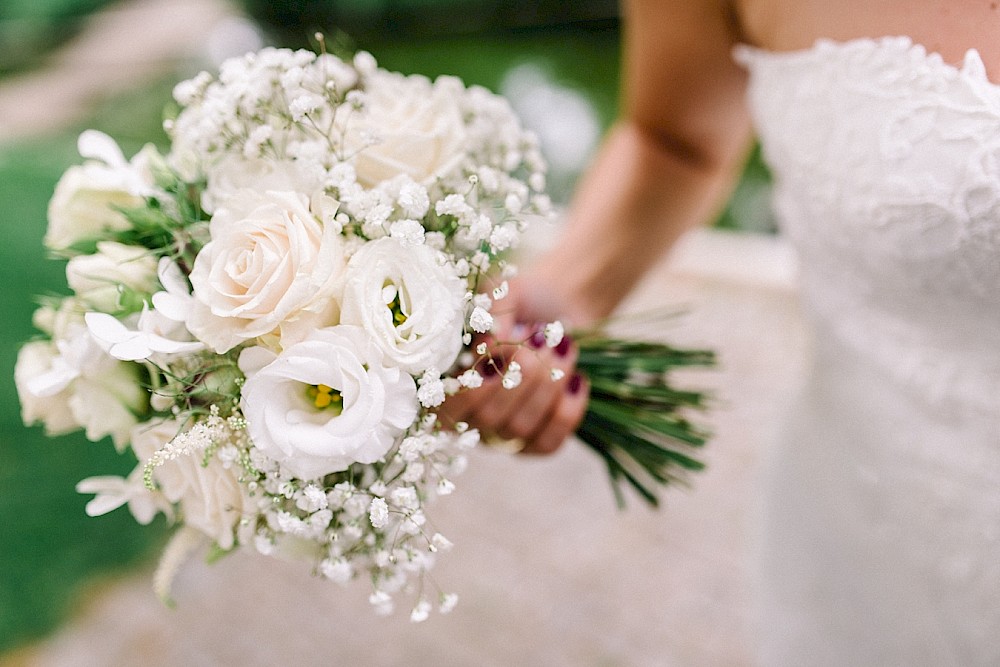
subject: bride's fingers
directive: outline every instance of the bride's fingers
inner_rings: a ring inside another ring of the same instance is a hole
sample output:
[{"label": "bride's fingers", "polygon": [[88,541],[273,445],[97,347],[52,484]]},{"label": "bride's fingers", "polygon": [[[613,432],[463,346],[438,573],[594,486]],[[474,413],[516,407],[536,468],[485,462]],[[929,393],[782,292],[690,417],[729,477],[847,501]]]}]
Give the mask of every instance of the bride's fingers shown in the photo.
[{"label": "bride's fingers", "polygon": [[[534,366],[532,370],[533,376],[537,378],[527,399],[520,401],[519,407],[510,417],[506,429],[513,437],[530,438],[539,432],[565,390],[574,369],[577,356],[577,349],[567,343],[554,352],[546,348],[536,350],[526,350],[524,357],[531,360]],[[556,377],[552,372],[557,371]]]},{"label": "bride's fingers", "polygon": [[504,387],[492,396],[492,401],[479,405],[474,420],[485,433],[494,432],[504,438],[513,438],[529,436],[537,427],[533,421],[518,429],[515,425],[517,419],[529,411],[534,414],[543,412],[552,401],[555,393],[542,362],[533,354],[518,354],[516,359],[521,368],[522,379],[519,385],[508,389]]},{"label": "bride's fingers", "polygon": [[468,422],[473,419],[482,406],[490,403],[498,392],[503,391],[498,377],[485,377],[482,385],[474,389],[462,389],[455,394],[447,397],[445,401],[437,410],[438,419],[449,429],[459,422]]},{"label": "bride's fingers", "polygon": [[584,417],[589,398],[589,387],[582,375],[573,374],[566,384],[560,398],[539,432],[526,440],[526,445],[522,452],[528,454],[550,454],[556,451],[576,429]]}]

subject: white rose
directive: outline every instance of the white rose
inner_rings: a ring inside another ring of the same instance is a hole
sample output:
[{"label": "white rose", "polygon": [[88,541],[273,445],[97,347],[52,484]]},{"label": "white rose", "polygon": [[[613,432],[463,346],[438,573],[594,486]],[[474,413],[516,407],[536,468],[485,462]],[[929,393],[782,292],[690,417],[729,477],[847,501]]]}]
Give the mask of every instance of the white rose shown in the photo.
[{"label": "white rose", "polygon": [[[226,467],[217,456],[206,457],[202,450],[165,461],[154,469],[153,478],[162,494],[169,502],[178,504],[184,523],[209,536],[223,549],[231,549],[235,542],[235,529],[240,519],[255,513],[252,502],[238,481],[239,470],[237,466]],[[174,420],[141,423],[132,433],[132,447],[143,466],[155,453],[181,432],[181,424]]]},{"label": "white rose", "polygon": [[360,327],[341,325],[314,331],[304,340],[284,350],[279,356],[262,347],[248,348],[242,352],[239,363],[247,378],[242,390],[241,407],[255,446],[280,463],[289,472],[303,479],[314,479],[346,469],[354,463],[372,463],[384,456],[415,419],[418,411],[415,381],[397,367],[386,367],[380,350]]},{"label": "white rose", "polygon": [[77,427],[84,427],[88,440],[97,441],[109,434],[119,450],[127,443],[131,429],[138,421],[136,415],[144,410],[149,395],[142,385],[139,365],[119,362],[107,355],[91,337],[85,327],[74,326],[68,338],[54,343],[35,342],[25,345],[20,352],[15,370],[15,378],[22,406],[22,416],[26,424],[42,422],[49,433],[63,433]]},{"label": "white rose", "polygon": [[241,197],[248,190],[260,193],[270,191],[289,191],[309,193],[314,192],[322,186],[325,172],[320,165],[310,173],[300,162],[259,158],[248,159],[238,155],[227,155],[219,161],[206,168],[206,177],[207,185],[202,197],[202,204],[206,211],[212,212],[229,205],[234,197]]},{"label": "white rose", "polygon": [[81,134],[78,144],[81,155],[93,160],[84,164],[70,167],[63,175],[57,185],[48,209],[48,228],[44,240],[47,247],[57,250],[63,250],[80,241],[99,238],[108,231],[122,231],[130,228],[130,222],[114,207],[137,207],[143,204],[145,195],[152,191],[148,170],[142,165],[128,164],[114,140],[99,132],[89,130]]},{"label": "white rose", "polygon": [[302,338],[309,329],[336,323],[338,307],[335,299],[345,262],[343,241],[336,226],[321,223],[309,209],[308,199],[296,193],[271,191],[265,195],[244,191],[240,208],[223,208],[216,212],[211,221],[211,240],[196,257],[190,277],[195,297],[187,323],[189,330],[200,340],[222,353],[244,342],[280,329],[283,346]]},{"label": "white rose", "polygon": [[366,88],[365,105],[361,115],[351,115],[346,124],[345,146],[348,154],[356,154],[354,161],[358,182],[367,188],[404,174],[416,181],[427,184],[455,169],[465,156],[466,132],[458,101],[461,90],[452,84],[454,80],[444,77],[433,83],[420,76],[404,77],[394,73],[378,71],[370,78]]},{"label": "white rose", "polygon": [[108,313],[114,313],[120,309],[123,291],[127,290],[146,298],[158,289],[157,270],[157,260],[148,249],[109,241],[97,243],[97,253],[90,255],[81,255],[71,259],[66,266],[67,282],[80,299],[91,308]]},{"label": "white rose", "polygon": [[363,245],[352,257],[348,265],[342,302],[341,323],[362,326],[392,363],[413,375],[421,374],[430,367],[448,369],[454,362],[462,346],[465,284],[441,258],[441,253],[427,246],[405,245],[392,238],[384,238]]}]

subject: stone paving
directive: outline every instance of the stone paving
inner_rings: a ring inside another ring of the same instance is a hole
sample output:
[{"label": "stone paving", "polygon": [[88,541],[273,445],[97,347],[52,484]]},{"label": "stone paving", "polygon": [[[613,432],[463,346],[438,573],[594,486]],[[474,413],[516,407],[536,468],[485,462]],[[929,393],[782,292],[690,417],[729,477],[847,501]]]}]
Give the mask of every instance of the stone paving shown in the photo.
[{"label": "stone paving", "polygon": [[[670,304],[690,306],[690,313],[658,334],[676,344],[710,346],[720,350],[720,369],[691,376],[690,381],[713,388],[718,398],[711,419],[717,434],[705,452],[708,470],[694,478],[693,488],[672,490],[660,511],[650,511],[633,498],[627,511],[616,510],[600,460],[573,442],[554,457],[534,459],[485,450],[475,455],[455,494],[431,508],[435,525],[457,545],[440,560],[433,577],[444,588],[461,596],[456,611],[413,626],[402,610],[387,620],[372,615],[364,582],[344,588],[311,577],[304,566],[241,553],[210,567],[197,558],[182,569],[175,586],[176,609],[164,608],[151,592],[149,570],[94,584],[72,620],[54,636],[0,664],[62,667],[122,665],[318,665],[733,666],[753,664],[753,539],[760,472],[773,432],[802,368],[806,342],[794,292],[794,263],[787,247],[776,239],[701,232],[690,235],[641,285],[622,312],[643,312]],[[132,18],[85,39],[77,57],[63,56],[50,69],[0,88],[0,137],[46,130],[69,119],[73,108],[43,119],[37,109],[56,110],[51,92],[39,93],[35,116],[8,114],[23,95],[77,77],[73,90],[77,113],[89,96],[112,85],[127,85],[155,71],[178,44],[196,48],[210,22],[227,16],[226,6],[209,0],[148,0]],[[145,24],[158,36],[147,60],[131,69],[79,65],[85,53],[92,65],[111,41]]]}]

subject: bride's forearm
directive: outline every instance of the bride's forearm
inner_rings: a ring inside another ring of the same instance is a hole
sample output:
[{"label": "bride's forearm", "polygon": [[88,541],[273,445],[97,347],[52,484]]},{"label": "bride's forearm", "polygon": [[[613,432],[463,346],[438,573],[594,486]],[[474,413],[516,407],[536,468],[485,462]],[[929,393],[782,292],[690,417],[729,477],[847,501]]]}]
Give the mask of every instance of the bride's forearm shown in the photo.
[{"label": "bride's forearm", "polygon": [[587,323],[608,315],[657,259],[687,230],[712,219],[735,181],[743,156],[735,155],[729,160],[709,161],[645,132],[633,123],[622,121],[609,135],[598,157],[579,185],[558,243],[529,270],[536,285],[548,285],[548,298],[559,302],[545,304],[544,310],[564,313],[567,318],[577,323]]}]

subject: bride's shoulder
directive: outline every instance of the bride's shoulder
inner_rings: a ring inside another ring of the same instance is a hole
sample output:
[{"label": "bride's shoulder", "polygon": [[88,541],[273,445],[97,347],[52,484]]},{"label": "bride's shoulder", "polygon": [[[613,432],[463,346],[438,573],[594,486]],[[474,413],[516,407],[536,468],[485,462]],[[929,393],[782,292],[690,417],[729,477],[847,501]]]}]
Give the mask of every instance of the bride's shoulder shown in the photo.
[{"label": "bride's shoulder", "polygon": [[970,48],[979,52],[991,81],[1000,82],[1000,2],[980,0],[844,0],[834,3],[824,0],[730,0],[746,41],[769,51],[794,51],[811,48],[819,39],[846,42],[863,38],[877,38],[889,36],[905,36],[922,45],[930,52],[939,53],[947,63],[961,63]]}]

